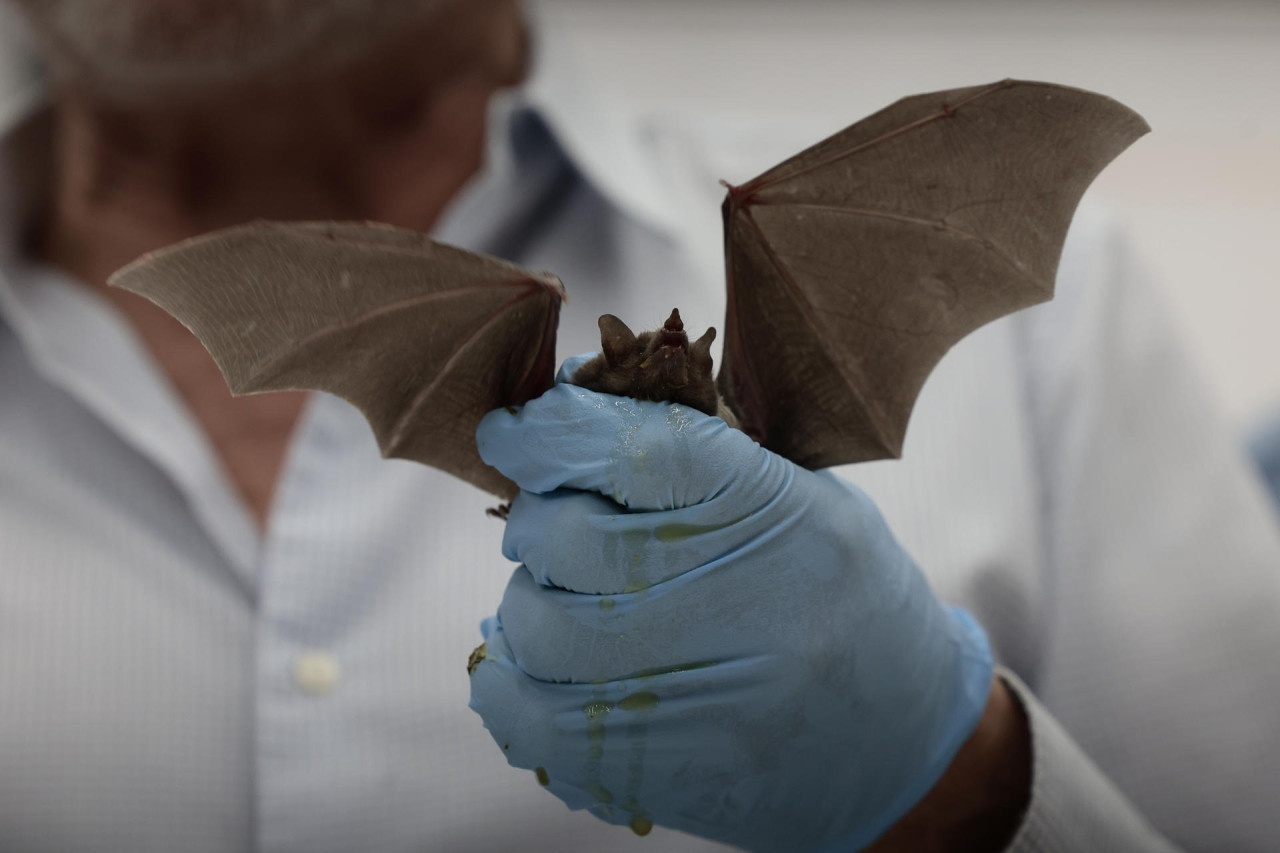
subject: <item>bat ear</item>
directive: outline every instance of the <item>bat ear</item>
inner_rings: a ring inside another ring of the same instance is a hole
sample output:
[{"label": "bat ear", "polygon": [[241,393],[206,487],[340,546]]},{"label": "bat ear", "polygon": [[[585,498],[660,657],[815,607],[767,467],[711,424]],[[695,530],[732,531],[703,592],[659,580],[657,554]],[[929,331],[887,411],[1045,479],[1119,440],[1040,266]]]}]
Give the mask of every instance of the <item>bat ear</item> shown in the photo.
[{"label": "bat ear", "polygon": [[716,328],[710,327],[704,334],[691,345],[691,353],[695,356],[704,356],[709,355],[711,345],[714,341],[716,337]]},{"label": "bat ear", "polygon": [[616,366],[628,356],[634,354],[637,348],[637,342],[636,337],[626,324],[614,315],[604,314],[599,319],[598,323],[601,333],[602,352],[609,366]]}]

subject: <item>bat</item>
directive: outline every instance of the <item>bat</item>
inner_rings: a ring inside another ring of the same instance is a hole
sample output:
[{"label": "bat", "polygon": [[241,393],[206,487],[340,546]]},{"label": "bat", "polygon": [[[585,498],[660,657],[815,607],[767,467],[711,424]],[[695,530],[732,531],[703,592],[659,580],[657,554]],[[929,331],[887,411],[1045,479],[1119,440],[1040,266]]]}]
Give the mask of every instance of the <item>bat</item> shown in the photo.
[{"label": "bat", "polygon": [[[571,379],[594,390],[681,403],[724,417],[767,448],[809,468],[899,456],[912,407],[929,372],[954,343],[990,320],[1051,298],[1062,245],[1079,199],[1100,170],[1150,128],[1138,114],[1108,97],[1053,84],[1007,80],[904,98],[728,191],[723,206],[727,301],[721,370],[712,380],[712,329],[690,344],[677,309],[661,329],[636,335],[612,314],[600,317],[601,352]],[[419,233],[372,223],[256,223],[209,233],[144,256],[113,275],[109,283],[148,297],[188,326],[211,352],[234,394],[309,388],[338,394],[364,411],[385,456],[413,459],[442,469],[508,501],[518,487],[479,459],[474,428],[489,409],[522,405],[553,385],[556,324],[565,292],[557,277],[435,242]]]}]

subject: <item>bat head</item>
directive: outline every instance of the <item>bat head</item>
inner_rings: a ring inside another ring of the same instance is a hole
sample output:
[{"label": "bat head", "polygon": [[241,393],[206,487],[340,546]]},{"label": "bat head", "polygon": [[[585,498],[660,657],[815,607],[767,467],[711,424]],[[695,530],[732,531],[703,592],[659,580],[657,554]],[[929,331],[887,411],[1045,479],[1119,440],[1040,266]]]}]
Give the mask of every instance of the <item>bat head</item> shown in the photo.
[{"label": "bat head", "polygon": [[716,414],[718,400],[712,376],[713,364],[709,349],[716,333],[712,327],[698,339],[690,344],[677,308],[672,313],[660,329],[635,335],[626,324],[614,315],[607,314],[600,316],[601,353],[577,371],[571,379],[574,384],[596,391],[645,400],[668,401],[689,405],[709,414]]}]

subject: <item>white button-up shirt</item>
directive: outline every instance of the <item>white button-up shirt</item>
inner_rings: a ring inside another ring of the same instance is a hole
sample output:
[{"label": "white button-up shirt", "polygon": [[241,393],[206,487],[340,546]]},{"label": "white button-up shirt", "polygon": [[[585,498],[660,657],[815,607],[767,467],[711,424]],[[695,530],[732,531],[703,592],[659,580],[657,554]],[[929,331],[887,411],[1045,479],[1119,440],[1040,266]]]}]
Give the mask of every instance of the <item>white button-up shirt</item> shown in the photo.
[{"label": "white button-up shirt", "polygon": [[[480,620],[495,610],[512,567],[499,555],[501,525],[483,513],[494,499],[440,472],[402,460],[382,460],[363,417],[338,398],[313,396],[291,442],[266,531],[259,535],[205,436],[123,318],[92,291],[21,253],[16,176],[33,165],[10,160],[0,263],[0,851],[411,851],[712,850],[716,845],[657,829],[645,840],[565,808],[524,771],[512,770],[468,706],[466,663]],[[1036,791],[1018,849],[1161,849],[1140,814],[1171,840],[1193,850],[1274,850],[1280,750],[1280,537],[1257,484],[1110,225],[1086,205],[1067,243],[1056,302],[985,327],[958,345],[928,380],[899,461],[854,465],[843,472],[870,492],[943,599],[969,607],[987,627],[1000,660],[1031,687],[1018,687],[1031,713],[1036,749]],[[762,148],[709,126],[636,124],[594,104],[573,78],[546,61],[523,91],[495,105],[486,170],[449,211],[435,236],[559,273],[572,295],[561,324],[560,355],[595,349],[595,316],[607,311],[646,327],[678,305],[691,328],[713,324],[723,311],[717,176],[740,182],[793,148]],[[0,65],[0,131],[7,135],[44,100],[37,69],[11,48]]]}]

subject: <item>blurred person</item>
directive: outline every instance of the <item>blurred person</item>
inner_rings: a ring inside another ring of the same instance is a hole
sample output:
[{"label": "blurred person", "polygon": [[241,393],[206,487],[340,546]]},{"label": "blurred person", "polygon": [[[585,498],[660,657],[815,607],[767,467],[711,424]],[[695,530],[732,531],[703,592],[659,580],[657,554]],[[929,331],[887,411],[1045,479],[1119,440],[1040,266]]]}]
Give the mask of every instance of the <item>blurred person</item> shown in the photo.
[{"label": "blurred person", "polygon": [[[578,686],[536,672],[627,647],[588,647],[545,601],[575,599],[606,561],[586,527],[606,498],[582,487],[518,498],[504,549],[527,564],[511,577],[482,493],[437,471],[380,456],[362,416],[334,397],[292,394],[233,399],[198,342],[154,306],[104,286],[110,272],[148,250],[248,219],[376,219],[562,275],[573,294],[561,320],[562,356],[593,349],[596,315],[715,317],[722,300],[715,164],[720,168],[796,147],[718,134],[712,125],[641,124],[597,102],[513,1],[18,0],[25,24],[6,9],[0,112],[4,149],[0,326],[0,848],[7,851],[144,850],[662,850],[761,849],[1266,850],[1278,833],[1270,783],[1280,770],[1274,709],[1280,701],[1280,541],[1262,495],[1115,229],[1096,208],[1082,207],[1063,255],[1056,301],[976,332],[943,360],[918,402],[903,459],[811,476],[699,421],[687,438],[662,433],[660,406],[593,422],[597,443],[574,441],[563,425],[584,412],[563,388],[481,429],[503,467],[552,486],[565,484],[560,457],[531,458],[520,443],[531,431],[602,476],[620,422],[660,448],[686,440],[721,483],[689,471],[689,491],[721,489],[734,508],[770,521],[760,490],[779,496],[773,564],[819,573],[787,584],[745,547],[733,553],[725,587],[686,572],[701,624],[667,618],[670,594],[637,606],[687,657],[644,682],[664,703],[647,735],[557,715]],[[792,668],[681,670],[744,624]],[[491,657],[464,673],[478,621],[485,622]],[[574,777],[603,731],[606,759],[595,779]],[[653,835],[647,839],[562,806],[538,782],[575,807]],[[657,565],[677,550],[635,553]]]}]

